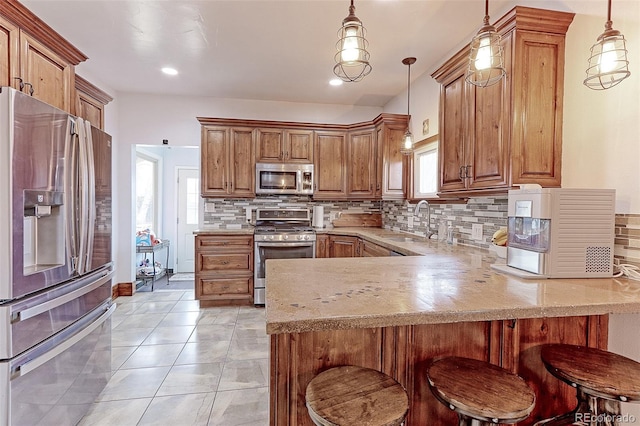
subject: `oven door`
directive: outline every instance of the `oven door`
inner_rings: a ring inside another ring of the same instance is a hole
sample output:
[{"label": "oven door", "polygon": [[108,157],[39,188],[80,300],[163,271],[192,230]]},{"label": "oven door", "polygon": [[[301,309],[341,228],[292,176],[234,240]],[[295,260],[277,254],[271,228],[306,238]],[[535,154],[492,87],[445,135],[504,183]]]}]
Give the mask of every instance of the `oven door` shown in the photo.
[{"label": "oven door", "polygon": [[269,259],[287,259],[310,258],[315,258],[315,241],[307,241],[303,242],[255,242],[254,261],[254,301],[255,305],[265,305],[265,290],[266,286],[265,273],[265,262]]}]

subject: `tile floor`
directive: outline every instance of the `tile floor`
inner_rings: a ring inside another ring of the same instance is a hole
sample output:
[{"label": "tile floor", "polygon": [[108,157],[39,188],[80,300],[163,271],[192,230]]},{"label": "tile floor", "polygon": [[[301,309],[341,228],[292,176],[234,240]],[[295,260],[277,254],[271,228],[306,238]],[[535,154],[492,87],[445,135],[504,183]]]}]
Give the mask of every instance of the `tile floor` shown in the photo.
[{"label": "tile floor", "polygon": [[178,426],[197,425],[268,425],[268,361],[269,339],[265,332],[264,309],[249,307],[200,308],[192,290],[157,290],[153,292],[139,292],[130,297],[119,297],[114,301],[118,306],[112,317],[112,376],[108,384],[79,425],[86,426],[165,425]]}]

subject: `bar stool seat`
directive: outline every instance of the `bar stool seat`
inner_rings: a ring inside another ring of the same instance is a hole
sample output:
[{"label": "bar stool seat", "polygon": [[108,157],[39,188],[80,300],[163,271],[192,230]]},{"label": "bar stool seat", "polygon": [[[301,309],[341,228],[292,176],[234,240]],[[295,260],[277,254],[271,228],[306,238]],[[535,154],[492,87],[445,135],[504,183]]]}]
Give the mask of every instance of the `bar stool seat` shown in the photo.
[{"label": "bar stool seat", "polygon": [[458,414],[460,425],[487,425],[499,423],[516,423],[528,417],[535,405],[535,394],[522,378],[504,369],[486,362],[467,358],[455,357],[447,357],[435,361],[428,369],[428,381],[432,392],[436,398]]},{"label": "bar stool seat", "polygon": [[408,397],[403,387],[391,377],[376,370],[355,366],[340,366],[321,372],[310,381],[306,389],[306,405],[310,416],[315,425],[334,426],[338,425],[351,426],[365,425],[370,426],[393,426],[402,424],[408,412]]},{"label": "bar stool seat", "polygon": [[[578,403],[576,409],[568,413],[536,423],[536,425],[564,425],[576,421],[584,421],[587,417],[592,419],[601,418],[615,419],[620,413],[620,401],[627,402],[640,402],[640,363],[620,355],[599,349],[565,344],[548,344],[541,347],[541,358],[548,371],[557,378],[576,388]],[[605,424],[618,424],[611,422]]]}]

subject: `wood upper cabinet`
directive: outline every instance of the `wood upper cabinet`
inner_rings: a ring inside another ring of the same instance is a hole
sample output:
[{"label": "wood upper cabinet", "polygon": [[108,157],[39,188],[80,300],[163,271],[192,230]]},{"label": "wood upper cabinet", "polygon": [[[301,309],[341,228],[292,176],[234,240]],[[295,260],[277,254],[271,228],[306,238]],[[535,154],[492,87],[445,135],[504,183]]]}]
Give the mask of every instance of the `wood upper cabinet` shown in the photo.
[{"label": "wood upper cabinet", "polygon": [[347,146],[347,197],[350,199],[369,199],[374,198],[376,191],[376,161],[375,129],[354,131],[349,134]]},{"label": "wood upper cabinet", "polygon": [[[251,197],[255,196],[255,162],[314,164],[314,200],[406,199],[407,162],[400,149],[408,118],[404,115],[383,113],[370,122],[357,123],[352,125],[285,122],[197,117],[202,126],[201,157],[201,181],[203,197]],[[250,144],[253,150],[250,156],[246,150]]]},{"label": "wood upper cabinet", "polygon": [[375,191],[375,199],[392,200],[405,199],[407,195],[408,165],[406,157],[400,151],[403,140],[403,136],[407,128],[408,115],[393,115],[387,114],[382,116],[385,119],[376,126],[376,144],[377,148],[376,161],[376,167],[377,173]]},{"label": "wood upper cabinet", "polygon": [[19,76],[19,38],[20,32],[18,27],[14,25],[9,21],[0,16],[0,86],[13,86],[13,76]]},{"label": "wood upper cabinet", "polygon": [[10,86],[29,94],[49,104],[75,114],[74,89],[74,66],[88,58],[59,35],[19,2],[6,2],[0,2],[0,86]]},{"label": "wood upper cabinet", "polygon": [[314,199],[345,199],[347,196],[346,184],[347,164],[347,157],[346,144],[347,136],[346,132],[340,131],[316,131],[315,136],[314,147],[315,151],[314,172],[315,176]]},{"label": "wood upper cabinet", "polygon": [[255,165],[253,135],[253,128],[233,128],[217,126],[202,126],[201,158],[201,197],[238,197],[251,198],[255,196]]},{"label": "wood upper cabinet", "polygon": [[114,99],[111,96],[80,76],[76,75],[75,78],[76,100],[76,115],[90,122],[96,128],[104,129],[104,109],[106,105]]},{"label": "wood upper cabinet", "polygon": [[256,131],[256,162],[280,163],[284,162],[291,163],[296,163],[313,164],[313,130],[293,129],[289,130],[266,128],[258,128]]},{"label": "wood upper cabinet", "polygon": [[564,37],[575,14],[537,9],[517,6],[496,22],[495,26],[502,36],[506,77],[497,84],[484,88],[479,88],[469,84],[464,80],[469,52],[468,46],[456,54],[432,75],[441,85],[440,98],[440,140],[439,151],[440,173],[440,192],[447,194],[472,194],[480,192],[503,192],[518,184],[537,183],[547,187],[557,187],[561,185],[562,107],[564,69]]}]

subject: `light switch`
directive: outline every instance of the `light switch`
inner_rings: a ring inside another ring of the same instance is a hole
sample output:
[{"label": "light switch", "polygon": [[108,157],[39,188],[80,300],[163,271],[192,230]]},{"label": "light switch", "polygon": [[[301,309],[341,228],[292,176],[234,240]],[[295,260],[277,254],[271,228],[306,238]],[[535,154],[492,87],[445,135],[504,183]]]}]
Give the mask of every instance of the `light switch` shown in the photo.
[{"label": "light switch", "polygon": [[473,224],[472,227],[472,239],[475,240],[481,241],[483,238],[483,225],[481,224]]}]

